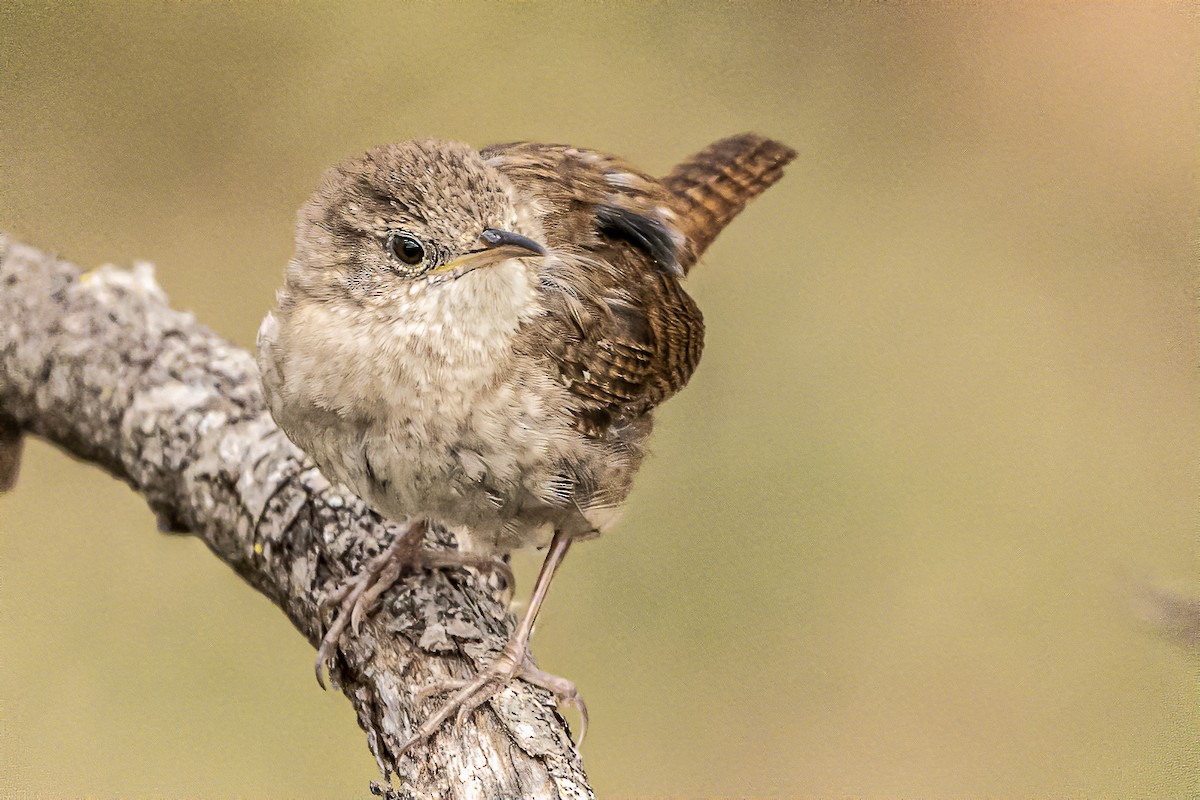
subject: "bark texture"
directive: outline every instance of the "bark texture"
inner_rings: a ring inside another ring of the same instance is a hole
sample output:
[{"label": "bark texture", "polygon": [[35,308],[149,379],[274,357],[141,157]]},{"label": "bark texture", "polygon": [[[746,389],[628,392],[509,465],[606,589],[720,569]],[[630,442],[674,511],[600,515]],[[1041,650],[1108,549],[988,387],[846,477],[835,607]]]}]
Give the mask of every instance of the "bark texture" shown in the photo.
[{"label": "bark texture", "polygon": [[[166,529],[185,530],[202,538],[214,554],[279,606],[310,643],[318,644],[327,623],[319,611],[323,600],[388,544],[396,529],[352,496],[329,484],[276,427],[263,405],[255,359],[197,323],[192,315],[171,309],[146,263],[127,271],[108,266],[83,274],[74,265],[0,235],[0,414],[11,454],[14,429],[43,437],[79,458],[95,463],[141,492]],[[414,573],[391,589],[357,635],[347,634],[330,676],[350,700],[384,776],[396,775],[396,785],[373,786],[373,792],[397,798],[587,798],[593,796],[568,733],[548,694],[518,681],[499,693],[460,727],[446,725],[431,741],[397,763],[393,753],[441,699],[414,701],[413,690],[436,678],[467,677],[505,643],[513,625],[502,604],[500,580],[461,570]],[[430,547],[453,547],[452,536],[435,528],[426,542]]]}]

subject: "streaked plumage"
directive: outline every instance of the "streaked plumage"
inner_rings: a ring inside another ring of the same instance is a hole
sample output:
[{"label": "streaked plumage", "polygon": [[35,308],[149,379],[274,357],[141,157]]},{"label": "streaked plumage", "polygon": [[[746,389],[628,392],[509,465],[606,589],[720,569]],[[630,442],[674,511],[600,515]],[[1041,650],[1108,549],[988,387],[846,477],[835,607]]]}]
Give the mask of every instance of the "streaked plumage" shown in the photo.
[{"label": "streaked plumage", "polygon": [[[276,309],[259,330],[259,361],[271,413],[290,438],[332,479],[346,485],[388,518],[442,521],[476,552],[499,553],[555,539],[527,615],[505,653],[423,725],[414,740],[430,734],[453,708],[478,703],[490,683],[520,676],[581,704],[572,684],[536,670],[525,659],[533,619],[555,569],[573,539],[593,535],[614,523],[641,462],[654,408],[685,386],[699,362],[703,340],[703,318],[681,281],[720,230],[755,196],[777,180],[795,152],[764,137],[746,134],[721,140],[658,180],[614,156],[563,145],[515,143],[474,150],[464,144],[431,140],[381,146],[331,169],[298,216],[296,247]],[[335,648],[349,607],[356,610],[372,575],[359,578],[321,648],[317,668]]]},{"label": "streaked plumage", "polygon": [[[459,527],[483,549],[505,550],[543,540],[551,526],[568,527],[581,535],[608,522],[627,494],[649,432],[651,410],[685,385],[699,361],[703,337],[702,315],[679,281],[716,234],[750,198],[777,179],[792,150],[760,137],[745,135],[722,141],[685,163],[660,182],[616,157],[574,147],[520,143],[489,147],[477,153],[464,145],[429,141],[381,147],[331,170],[300,216],[296,251],[276,313],[261,330],[260,356],[273,412],[285,431],[334,479],[343,482],[390,517],[427,516]],[[515,259],[449,280],[397,276],[380,244],[387,230],[416,228],[448,257],[467,251],[484,226],[515,230],[543,243],[552,254],[546,259]]]}]

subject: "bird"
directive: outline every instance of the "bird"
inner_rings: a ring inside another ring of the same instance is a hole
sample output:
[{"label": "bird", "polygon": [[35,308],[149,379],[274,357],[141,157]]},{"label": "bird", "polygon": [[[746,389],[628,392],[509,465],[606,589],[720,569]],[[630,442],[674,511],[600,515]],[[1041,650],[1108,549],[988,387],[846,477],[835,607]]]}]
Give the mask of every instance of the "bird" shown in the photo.
[{"label": "bird", "polygon": [[[704,318],[682,281],[720,231],[754,198],[780,179],[797,151],[762,135],[746,133],[718,140],[657,178],[613,154],[568,145],[515,142],[479,148],[446,139],[413,140],[378,146],[328,169],[297,217],[294,252],[275,306],[261,325],[256,346],[264,394],[275,422],[330,480],[343,485],[401,529],[392,544],[329,596],[338,613],[318,647],[317,680],[348,628],[356,629],[382,592],[407,568],[469,566],[501,569],[511,587],[512,575],[498,558],[519,548],[549,547],[526,610],[508,644],[471,679],[431,685],[420,693],[450,695],[401,747],[397,756],[434,733],[452,715],[465,716],[517,677],[554,692],[560,702],[579,708],[585,733],[588,711],[573,682],[537,669],[529,655],[530,636],[554,575],[573,542],[599,535],[616,524],[646,450],[656,408],[686,385],[701,358]],[[460,552],[432,552],[420,546],[426,525],[440,523],[455,533]]]}]

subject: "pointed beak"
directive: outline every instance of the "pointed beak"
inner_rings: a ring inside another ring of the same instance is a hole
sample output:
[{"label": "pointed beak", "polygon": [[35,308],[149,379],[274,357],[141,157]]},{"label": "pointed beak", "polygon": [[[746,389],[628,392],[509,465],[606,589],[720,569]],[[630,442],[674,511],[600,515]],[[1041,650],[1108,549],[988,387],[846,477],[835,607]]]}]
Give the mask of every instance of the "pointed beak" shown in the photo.
[{"label": "pointed beak", "polygon": [[473,249],[456,259],[434,269],[431,273],[444,273],[460,271],[460,274],[482,267],[490,266],[512,258],[539,257],[547,255],[545,247],[530,238],[512,232],[488,228],[482,232]]},{"label": "pointed beak", "polygon": [[488,228],[483,231],[479,240],[482,244],[485,251],[507,248],[525,252],[517,252],[514,257],[532,254],[538,256],[545,256],[547,251],[541,244],[527,237],[511,232]]}]

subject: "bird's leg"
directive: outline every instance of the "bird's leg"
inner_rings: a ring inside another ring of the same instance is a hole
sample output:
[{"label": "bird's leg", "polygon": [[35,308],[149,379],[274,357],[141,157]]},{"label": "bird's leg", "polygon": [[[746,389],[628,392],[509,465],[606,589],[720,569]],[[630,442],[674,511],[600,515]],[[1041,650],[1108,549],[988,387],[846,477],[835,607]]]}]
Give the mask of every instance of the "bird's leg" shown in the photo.
[{"label": "bird's leg", "polygon": [[380,596],[394,584],[405,569],[461,567],[466,566],[499,572],[509,588],[515,585],[512,569],[503,560],[453,551],[436,551],[423,549],[421,545],[426,525],[425,521],[419,519],[407,521],[390,545],[367,563],[360,573],[348,579],[325,599],[322,608],[336,606],[338,610],[319,647],[315,666],[316,676],[320,685],[325,688],[324,667],[336,651],[342,636],[348,626],[357,635],[363,619],[374,608]]},{"label": "bird's leg", "polygon": [[559,529],[555,534],[538,576],[527,610],[520,622],[517,631],[496,657],[471,680],[444,681],[426,686],[417,693],[419,697],[447,691],[454,692],[438,710],[425,720],[409,740],[402,745],[396,754],[397,758],[418,743],[428,738],[453,714],[460,722],[495,693],[517,677],[554,693],[562,703],[578,708],[582,716],[580,743],[586,731],[588,718],[586,706],[572,681],[543,672],[531,663],[528,647],[534,624],[556,570],[570,547],[573,536]]}]

